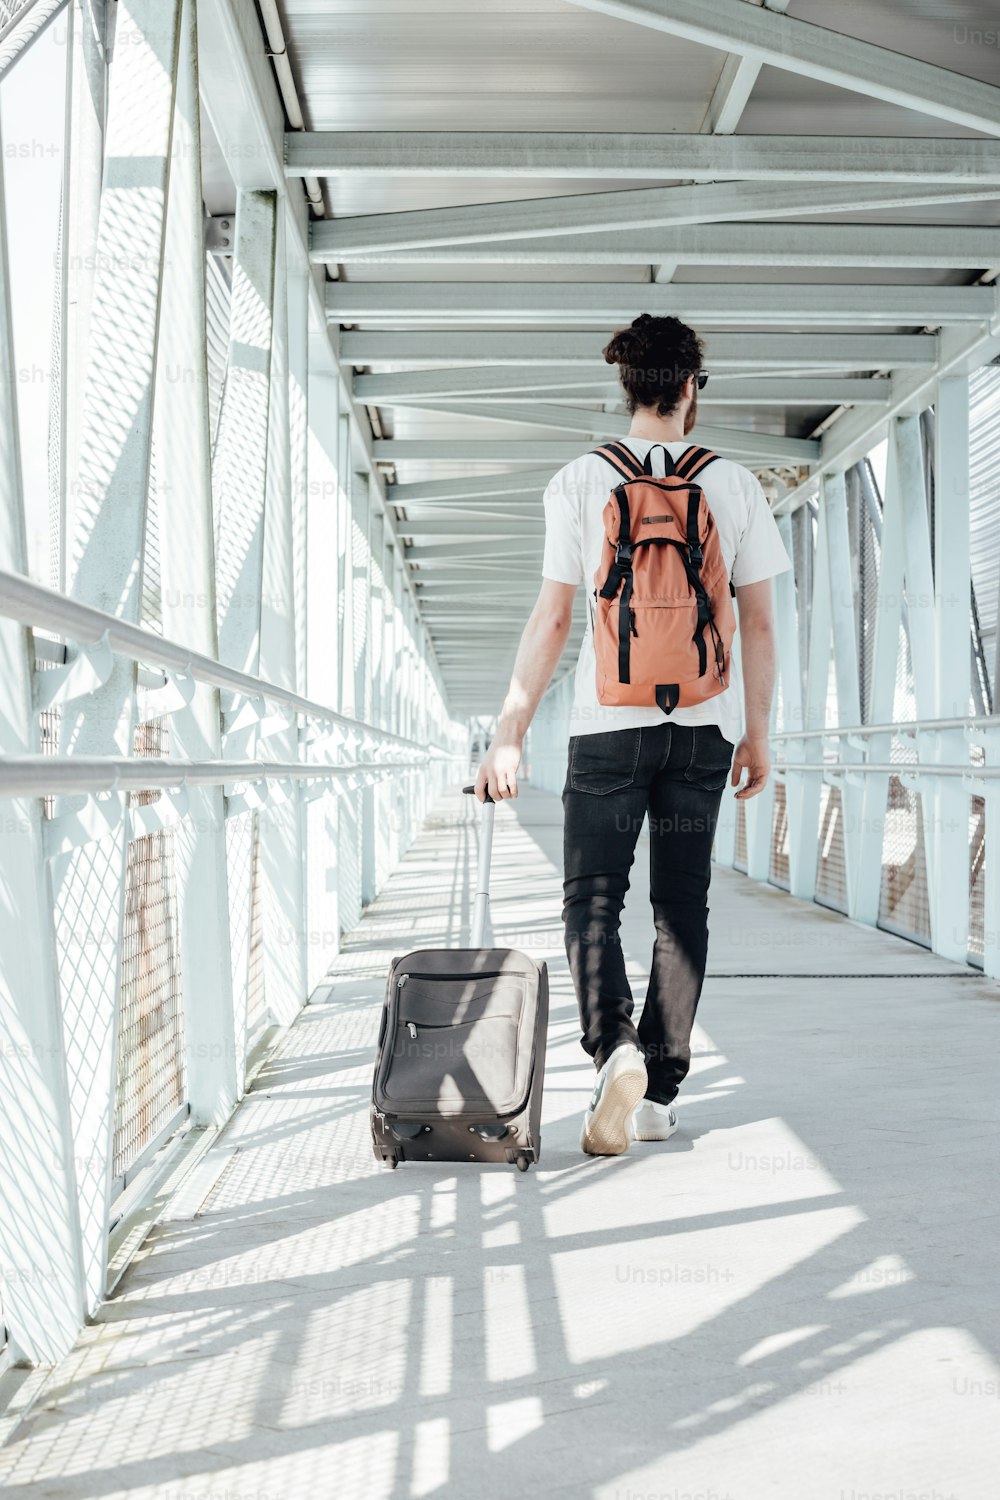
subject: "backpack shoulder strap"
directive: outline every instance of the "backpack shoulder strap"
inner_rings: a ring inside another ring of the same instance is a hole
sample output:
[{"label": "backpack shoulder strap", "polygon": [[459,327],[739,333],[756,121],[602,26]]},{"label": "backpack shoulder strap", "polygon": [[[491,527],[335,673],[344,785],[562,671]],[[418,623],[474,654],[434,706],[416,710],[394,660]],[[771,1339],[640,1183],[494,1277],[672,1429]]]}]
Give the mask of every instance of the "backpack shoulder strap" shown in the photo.
[{"label": "backpack shoulder strap", "polygon": [[596,450],[592,450],[593,454],[605,460],[626,480],[638,478],[644,474],[643,466],[633,453],[623,444],[614,441],[610,441]]},{"label": "backpack shoulder strap", "polygon": [[675,472],[678,477],[691,481],[695,480],[709,464],[717,460],[719,456],[710,450],[697,446],[690,446],[675,463]]}]

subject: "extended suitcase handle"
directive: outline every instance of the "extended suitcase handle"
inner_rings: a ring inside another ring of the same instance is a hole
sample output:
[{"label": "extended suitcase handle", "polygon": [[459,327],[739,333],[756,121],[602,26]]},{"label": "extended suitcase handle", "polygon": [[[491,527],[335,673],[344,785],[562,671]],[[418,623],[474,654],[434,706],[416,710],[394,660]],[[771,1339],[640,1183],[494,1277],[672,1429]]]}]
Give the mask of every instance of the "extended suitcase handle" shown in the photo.
[{"label": "extended suitcase handle", "polygon": [[[487,789],[483,811],[483,823],[480,843],[470,947],[479,948],[484,946],[489,908],[489,883],[495,804]],[[463,786],[463,794],[475,794],[475,786]]]}]

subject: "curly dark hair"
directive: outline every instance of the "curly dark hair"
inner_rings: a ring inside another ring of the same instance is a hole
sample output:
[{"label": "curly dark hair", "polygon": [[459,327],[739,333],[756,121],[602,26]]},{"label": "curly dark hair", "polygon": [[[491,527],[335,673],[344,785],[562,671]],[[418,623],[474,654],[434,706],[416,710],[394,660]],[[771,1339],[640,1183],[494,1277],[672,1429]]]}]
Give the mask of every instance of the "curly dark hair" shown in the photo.
[{"label": "curly dark hair", "polygon": [[654,407],[658,416],[667,416],[677,408],[685,381],[702,370],[703,345],[695,331],[674,316],[658,317],[643,313],[630,326],[616,332],[603,351],[606,363],[617,365],[629,412],[634,414],[638,407]]}]

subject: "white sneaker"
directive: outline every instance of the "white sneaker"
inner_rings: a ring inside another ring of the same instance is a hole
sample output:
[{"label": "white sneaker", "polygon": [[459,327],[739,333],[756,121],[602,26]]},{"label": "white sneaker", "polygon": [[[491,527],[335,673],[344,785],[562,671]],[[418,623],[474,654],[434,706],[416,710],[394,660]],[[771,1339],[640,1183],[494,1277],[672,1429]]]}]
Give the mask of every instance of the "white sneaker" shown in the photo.
[{"label": "white sneaker", "polygon": [[663,1141],[669,1139],[678,1127],[678,1117],[672,1105],[667,1105],[644,1099],[637,1107],[632,1118],[633,1138],[638,1141]]},{"label": "white sneaker", "polygon": [[647,1076],[644,1055],[638,1047],[631,1043],[618,1046],[598,1073],[593,1095],[585,1115],[581,1137],[581,1148],[585,1153],[595,1155],[616,1155],[626,1153],[630,1145],[629,1122],[636,1105],[643,1098],[647,1085]]}]

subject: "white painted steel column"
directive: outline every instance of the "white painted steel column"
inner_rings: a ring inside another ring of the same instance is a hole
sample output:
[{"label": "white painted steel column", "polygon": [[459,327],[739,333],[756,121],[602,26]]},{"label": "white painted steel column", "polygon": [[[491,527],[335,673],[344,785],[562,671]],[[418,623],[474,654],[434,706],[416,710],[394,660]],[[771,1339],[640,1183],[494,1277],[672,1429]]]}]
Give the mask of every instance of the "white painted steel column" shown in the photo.
[{"label": "white painted steel column", "polygon": [[[335,707],[339,700],[339,644],[337,547],[339,408],[339,383],[334,376],[321,371],[318,360],[310,360],[308,376],[308,409],[309,413],[307,515],[308,542],[306,599],[308,651],[306,666],[308,697]],[[340,795],[325,793],[306,798],[306,876],[308,895],[308,989],[321,980],[328,962],[339,951],[340,915],[339,866],[336,837]]]},{"label": "white painted steel column", "polygon": [[[262,556],[262,595],[260,637],[260,676],[293,692],[297,681],[295,620],[294,531],[290,438],[287,263],[284,213],[278,216],[274,286],[264,541]],[[265,995],[273,1020],[287,1025],[306,1000],[305,929],[305,896],[299,840],[299,793],[296,783],[277,783],[260,814],[261,864],[263,883]],[[298,758],[297,720],[295,714],[267,714],[260,730],[260,758],[292,762]]]},{"label": "white painted steel column", "polygon": [[[42,805],[38,798],[3,801],[0,849],[0,1157],[0,1291],[13,1354],[36,1363],[54,1363],[71,1348],[86,1310],[78,1201],[59,987],[54,956],[54,935],[41,826]],[[17,384],[10,310],[2,141],[0,137],[0,568],[28,573],[17,413]],[[32,699],[32,632],[13,621],[0,618],[0,754],[40,753],[39,723]]]},{"label": "white painted steel column", "polygon": [[[712,857],[718,864],[731,869],[735,864],[739,809],[741,804],[735,799],[734,790],[728,780],[720,805],[713,847]],[[737,669],[737,673],[742,681],[742,665],[740,637],[738,627],[732,648],[732,657]],[[566,772],[566,756],[564,753],[560,766],[562,777]],[[734,601],[737,617],[738,626],[738,606]]]},{"label": "white painted steel column", "polygon": [[307,697],[309,501],[308,437],[309,433],[309,298],[312,272],[308,261],[302,262],[296,253],[287,256],[289,417],[289,459],[292,514],[293,592],[295,636],[296,686],[299,693]]},{"label": "white painted steel column", "polygon": [[385,728],[384,704],[385,649],[383,636],[385,627],[384,572],[386,526],[382,513],[372,509],[370,530],[371,572],[372,583],[371,594],[371,645],[369,663],[369,673],[371,685],[371,721],[380,727]]},{"label": "white painted steel column", "polygon": [[[289,456],[292,541],[292,606],[294,622],[294,659],[297,692],[308,697],[309,537],[309,304],[312,270],[308,260],[294,253],[285,257],[288,304]],[[305,786],[297,781],[292,788],[295,797],[300,905],[302,1002],[311,994],[310,947],[322,949],[315,939],[310,945],[311,913],[309,894],[309,805]],[[301,722],[295,732],[297,755],[308,752],[305,730]]]},{"label": "white painted steel column", "polygon": [[[983,964],[985,975],[1000,979],[1000,886],[1000,798],[996,781],[986,782],[985,801],[984,940],[983,947]],[[992,729],[984,734],[985,762],[988,767],[1000,768],[1000,730]]]},{"label": "white painted steel column", "polygon": [[311,363],[308,376],[309,416],[307,512],[308,551],[307,564],[307,690],[309,698],[336,707],[339,701],[339,646],[337,548],[337,457],[339,425],[339,388],[335,377],[322,372]]},{"label": "white painted steel column", "polygon": [[[373,532],[373,546],[377,548],[377,585],[373,615],[373,632],[376,722],[384,729],[391,726],[392,610],[391,583],[394,554],[392,539],[383,517],[377,515]],[[376,882],[379,888],[391,872],[391,822],[394,795],[391,780],[387,778],[377,783],[375,789],[375,847]]]},{"label": "white painted steel column", "polygon": [[350,599],[354,636],[354,699],[357,717],[364,720],[370,720],[371,698],[369,680],[371,605],[370,523],[372,504],[369,481],[365,473],[357,472],[352,475],[350,504],[351,526],[351,578]]},{"label": "white painted steel column", "polygon": [[[402,574],[403,566],[397,551],[393,549],[391,556],[392,628],[393,647],[388,663],[389,711],[389,725],[393,732],[400,734],[405,733],[404,687],[401,670],[405,639],[405,623],[403,605],[405,586]],[[404,812],[399,778],[393,778],[391,794],[390,843],[390,868],[394,867],[400,856],[402,844],[401,832],[404,820]]]},{"label": "white painted steel column", "polygon": [[[858,725],[861,719],[857,636],[855,622],[854,578],[848,529],[846,479],[843,472],[822,477],[820,502],[826,513],[827,555],[830,585],[830,610],[836,689],[838,725]],[[856,779],[846,772],[840,785],[848,914],[855,915],[861,821],[863,810],[864,778]],[[860,746],[841,739],[837,758],[843,761],[861,760],[863,752]]]},{"label": "white painted steel column", "polygon": [[[917,719],[933,718],[935,710],[935,588],[932,570],[930,529],[920,416],[907,414],[896,419],[895,437],[899,458],[899,480],[902,515],[904,587]],[[932,948],[937,950],[941,923],[938,902],[939,889],[931,875],[941,862],[937,846],[946,816],[944,811],[948,798],[934,782],[923,780],[919,793],[928,883],[929,922]],[[936,731],[916,734],[917,758],[921,764],[931,764],[940,751]],[[969,615],[969,568],[966,564],[965,604],[967,628]],[[965,672],[969,669],[969,647],[966,641]],[[962,827],[966,841],[968,836],[967,815]],[[968,868],[963,879],[968,884]]]},{"label": "white painted steel column", "polygon": [[[166,199],[169,174],[181,0],[119,0],[110,87],[93,299],[88,335],[69,585],[74,597],[136,624],[140,618],[146,504],[151,448],[154,366],[160,318]],[[63,798],[57,804],[58,819],[48,832],[64,1015],[88,1308],[96,1306],[105,1289],[126,864],[130,819],[126,796],[112,793],[107,799]],[[79,754],[132,754],[136,718],[135,665],[120,658],[104,662],[98,690],[65,703],[59,746]]]},{"label": "white painted steel column", "polygon": [[[341,628],[339,634],[341,652],[339,711],[347,717],[356,717],[355,630],[354,583],[354,530],[352,510],[353,475],[351,418],[349,412],[342,412],[339,421],[337,459],[338,484],[337,503],[338,529],[337,574],[338,581],[337,598]],[[357,923],[361,912],[361,828],[360,795],[349,783],[339,783],[335,790],[336,816],[336,853],[340,898],[340,918],[343,930],[349,930]]]},{"label": "white painted steel column", "polygon": [[63,428],[63,484],[60,544],[61,551],[59,587],[65,588],[68,563],[68,544],[75,531],[74,514],[80,455],[82,377],[87,357],[88,334],[94,287],[104,154],[104,129],[108,73],[105,44],[109,23],[106,0],[75,0],[66,18],[71,55],[64,172],[63,263],[64,292],[61,372]]},{"label": "white painted steel column", "polygon": [[[832,612],[828,555],[828,531],[826,506],[819,507],[813,563],[813,587],[810,613],[808,655],[802,728],[813,731],[825,727],[831,650]],[[816,889],[822,777],[817,771],[802,773],[798,812],[795,824],[789,823],[790,859],[790,894],[814,901]],[[823,760],[823,742],[819,736],[803,740],[802,762],[817,763]]]},{"label": "white painted steel column", "polygon": [[276,244],[276,193],[251,191],[238,194],[228,365],[219,421],[213,469],[216,520],[220,657],[227,664],[256,675],[259,663],[263,540],[267,473],[272,331]]},{"label": "white painted steel column", "polygon": [[[970,649],[970,472],[969,377],[955,376],[939,381],[935,414],[934,507],[934,716],[943,718],[964,717],[970,712],[971,682]],[[932,908],[932,934],[935,950],[951,960],[966,963],[968,955],[970,888],[970,790],[954,778],[942,778],[934,791],[934,844],[928,851],[928,884]],[[969,745],[964,730],[937,730],[933,745],[933,758],[944,764],[963,764],[969,758]]]},{"label": "white painted steel column", "polygon": [[[1000,801],[994,784],[988,783],[985,799],[984,938],[984,972],[992,977],[1000,977],[1000,908]],[[1000,730],[993,729],[984,734],[985,765],[1000,768]],[[995,712],[1000,692],[1000,627],[997,631],[993,680],[993,703]],[[1000,593],[1000,578],[998,578],[998,593]]]},{"label": "white painted steel column", "polygon": [[347,717],[355,717],[356,683],[354,667],[355,620],[353,592],[353,535],[352,500],[353,473],[351,459],[351,423],[349,414],[345,411],[339,418],[337,460],[338,487],[337,504],[338,528],[338,603],[341,626],[339,637],[341,650],[339,711]]},{"label": "white painted steel column", "polygon": [[[160,553],[162,618],[165,636],[211,657],[218,655],[215,585],[215,561],[205,315],[205,272],[195,0],[184,0],[174,129],[175,155],[169,194],[163,286],[164,313],[159,344],[154,415],[161,524]],[[188,815],[179,821],[173,832],[183,993],[187,1091],[194,1123],[221,1127],[239,1096],[233,1003],[223,788],[194,786],[188,793]],[[216,759],[222,755],[218,690],[180,678],[173,687],[181,704],[170,717],[171,749],[176,755],[194,760]]]},{"label": "white painted steel column", "polygon": [[[373,721],[374,692],[372,682],[372,665],[374,657],[372,638],[373,611],[372,604],[373,566],[371,547],[373,531],[373,499],[368,475],[359,472],[353,476],[352,495],[353,539],[353,610],[358,637],[355,650],[355,695],[358,717],[369,723]],[[367,905],[376,895],[375,826],[375,787],[369,779],[358,788],[361,841],[361,905]]]},{"label": "white painted steel column", "polygon": [[[897,418],[889,428],[877,598],[874,627],[868,716],[871,725],[892,723],[899,647],[904,579],[904,544]],[[858,877],[855,918],[875,927],[879,912],[889,778],[887,773],[869,772],[864,777],[863,808],[858,855]],[[867,736],[868,758],[873,763],[888,764],[891,752],[891,733]]]},{"label": "white painted steel column", "polygon": [[[277,201],[275,192],[249,190],[238,193],[228,361],[213,462],[213,493],[216,530],[216,583],[220,660],[256,676],[259,668],[264,524],[266,497]],[[251,867],[252,813],[230,816],[227,802],[227,837],[233,1002],[237,1077],[242,1092],[245,1069],[252,876]],[[227,694],[224,700],[223,753],[236,758],[255,754],[260,705]]]},{"label": "white painted steel column", "polygon": [[[789,569],[775,577],[773,582],[776,637],[782,700],[783,730],[798,731],[803,727],[802,677],[796,611],[795,574]],[[801,879],[798,865],[802,847],[793,835],[800,823],[804,784],[810,774],[785,770],[785,800],[789,847],[790,885],[794,886]],[[779,751],[787,764],[803,759],[802,740],[779,741]],[[779,532],[790,557],[794,557],[791,519],[781,516],[777,521]]]},{"label": "white painted steel column", "polygon": [[[774,808],[774,780],[770,777],[763,791],[744,803],[747,858],[747,875],[751,878],[765,882],[769,880]],[[775,707],[773,703],[769,720],[769,731],[773,732],[775,725]],[[730,800],[736,801],[729,792]]]}]

